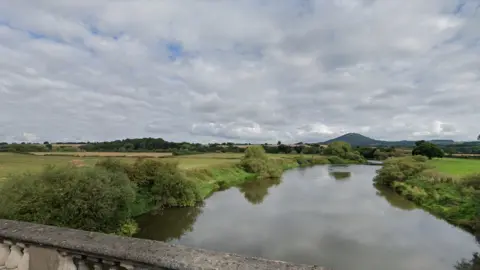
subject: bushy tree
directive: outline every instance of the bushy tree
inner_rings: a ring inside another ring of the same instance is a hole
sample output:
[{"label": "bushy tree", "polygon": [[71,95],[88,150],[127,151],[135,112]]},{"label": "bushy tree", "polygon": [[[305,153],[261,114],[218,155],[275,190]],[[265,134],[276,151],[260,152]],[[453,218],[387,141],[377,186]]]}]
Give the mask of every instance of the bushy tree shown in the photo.
[{"label": "bushy tree", "polygon": [[172,162],[166,162],[150,159],[144,159],[140,158],[133,164],[128,164],[112,159],[108,159],[97,163],[97,166],[103,167],[112,171],[118,171],[126,173],[131,182],[135,184],[137,188],[137,192],[140,196],[145,204],[157,207],[180,207],[193,206],[202,200],[198,187],[194,182],[187,178],[185,174],[178,167],[178,163]]},{"label": "bushy tree", "polygon": [[125,174],[118,172],[111,172],[101,168],[78,168],[70,166],[66,167],[48,167],[43,172],[36,174],[27,174],[11,176],[0,185],[0,218],[25,221],[43,224],[109,233],[116,233],[123,225],[130,223],[131,211],[135,197],[135,189]]},{"label": "bushy tree", "polygon": [[416,142],[416,145],[412,152],[412,155],[422,155],[427,157],[430,159],[437,157],[441,158],[444,157],[444,153],[442,149],[436,145],[432,143],[424,141],[420,141]]},{"label": "bushy tree", "polygon": [[381,184],[390,185],[395,181],[399,182],[403,182],[407,180],[420,175],[424,171],[429,168],[427,164],[423,161],[419,159],[412,157],[406,157],[404,158],[393,158],[385,161],[381,169],[377,170],[377,175],[374,179],[374,181]]},{"label": "bushy tree", "polygon": [[347,153],[352,151],[352,148],[350,144],[346,142],[340,141],[336,141],[331,143],[330,143],[326,149],[325,148],[325,153],[329,155],[335,155],[344,158],[346,158]]},{"label": "bushy tree", "polygon": [[280,165],[275,162],[275,160],[269,159],[265,152],[265,149],[261,146],[249,146],[245,152],[244,156],[241,161],[240,165],[246,172],[253,173],[260,177],[280,177],[283,171]]},{"label": "bushy tree", "polygon": [[265,150],[262,146],[254,145],[256,146],[249,146],[246,150],[244,155],[244,159],[254,158],[259,159],[267,159],[267,156]]},{"label": "bushy tree", "polygon": [[298,154],[300,154],[304,151],[305,147],[305,146],[298,144],[300,145],[296,145],[295,144],[294,149]]}]

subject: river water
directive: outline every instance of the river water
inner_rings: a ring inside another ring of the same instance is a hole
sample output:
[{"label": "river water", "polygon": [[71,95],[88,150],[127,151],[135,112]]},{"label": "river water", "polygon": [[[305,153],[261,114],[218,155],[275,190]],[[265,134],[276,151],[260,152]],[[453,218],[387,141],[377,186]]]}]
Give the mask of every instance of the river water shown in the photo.
[{"label": "river water", "polygon": [[165,241],[202,248],[299,263],[314,264],[341,270],[452,270],[457,261],[464,259],[471,260],[473,252],[479,252],[480,248],[472,235],[433,216],[388,190],[373,186],[372,182],[377,166],[354,165],[350,166],[319,166],[287,171],[281,179],[256,181],[215,193],[202,206],[189,208],[167,209],[161,213],[144,215],[138,219],[141,231],[136,237]]}]

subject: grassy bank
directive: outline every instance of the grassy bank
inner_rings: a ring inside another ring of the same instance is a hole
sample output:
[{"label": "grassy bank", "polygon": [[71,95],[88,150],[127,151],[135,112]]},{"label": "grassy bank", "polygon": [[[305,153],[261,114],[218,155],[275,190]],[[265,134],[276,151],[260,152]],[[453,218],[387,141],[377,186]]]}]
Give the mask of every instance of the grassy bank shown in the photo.
[{"label": "grassy bank", "polygon": [[200,155],[154,158],[117,157],[113,158],[54,156],[40,156],[25,154],[0,154],[0,218],[12,219],[87,230],[130,235],[135,232],[135,224],[132,220],[136,216],[156,209],[168,207],[186,207],[193,206],[202,201],[215,191],[238,185],[261,178],[278,179],[285,170],[293,168],[321,164],[342,164],[359,163],[356,155],[354,160],[348,160],[337,156],[267,155],[261,146],[248,147],[244,155],[213,153]]},{"label": "grassy bank", "polygon": [[[480,232],[480,167],[473,171],[469,170],[471,164],[466,164],[462,167],[468,171],[461,171],[462,166],[452,169],[450,160],[441,161],[435,160],[431,162],[422,157],[407,157],[387,160],[382,168],[378,170],[378,175],[374,180],[375,182],[386,186],[435,215],[447,221],[452,224],[462,227],[477,234]],[[452,172],[456,172],[456,175],[444,173],[447,171]],[[478,167],[480,162],[477,162]]]},{"label": "grassy bank", "polygon": [[454,176],[462,176],[476,173],[480,173],[480,160],[471,159],[449,158],[445,158],[441,159],[435,159],[428,161],[428,164],[435,168],[439,172],[448,174]]}]

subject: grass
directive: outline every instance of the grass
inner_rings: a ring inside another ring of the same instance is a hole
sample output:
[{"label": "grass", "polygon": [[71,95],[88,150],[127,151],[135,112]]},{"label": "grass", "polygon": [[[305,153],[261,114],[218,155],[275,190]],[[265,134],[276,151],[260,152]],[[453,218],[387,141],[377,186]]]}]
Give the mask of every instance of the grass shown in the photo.
[{"label": "grass", "polygon": [[146,152],[33,152],[30,154],[41,156],[65,156],[86,157],[165,157],[172,156],[172,153]]},{"label": "grass", "polygon": [[462,176],[475,173],[480,173],[480,160],[466,159],[444,158],[442,159],[435,159],[428,161],[428,164],[434,166],[437,171],[439,172],[457,176]]},{"label": "grass", "polygon": [[[66,165],[70,163],[74,163],[89,167],[93,166],[98,161],[104,158],[106,156],[80,156],[82,157],[71,156],[72,153],[65,153],[66,155],[51,156],[7,153],[0,153],[0,181],[9,175],[26,172],[40,172],[46,165]],[[169,157],[163,158],[167,161],[171,161],[178,162],[180,168],[188,170],[193,169],[213,167],[225,165],[230,165],[239,162],[242,155],[233,154],[211,153],[206,154],[195,155],[187,156]],[[138,156],[127,156],[119,158],[125,162],[134,163]],[[151,154],[157,154],[155,153],[148,153]],[[165,153],[157,153],[161,154]]]}]

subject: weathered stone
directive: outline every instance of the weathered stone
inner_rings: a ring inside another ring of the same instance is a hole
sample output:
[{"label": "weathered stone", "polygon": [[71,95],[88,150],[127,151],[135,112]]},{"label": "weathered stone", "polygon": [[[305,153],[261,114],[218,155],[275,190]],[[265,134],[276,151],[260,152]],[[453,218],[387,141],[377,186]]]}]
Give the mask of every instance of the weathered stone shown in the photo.
[{"label": "weathered stone", "polygon": [[49,249],[40,247],[30,246],[29,249],[30,257],[29,270],[41,270],[58,269],[58,254],[57,250],[53,249]]},{"label": "weathered stone", "polygon": [[[137,267],[185,270],[189,269],[196,270],[219,269],[226,270],[233,269],[237,270],[244,269],[275,269],[308,270],[313,269],[326,270],[322,267],[296,264],[253,257],[246,257],[235,254],[217,252],[166,243],[157,241],[131,238],[50,226],[7,220],[0,220],[0,238],[26,243],[30,245],[66,251],[70,254],[76,254],[118,262],[130,262]],[[32,251],[29,256],[33,259]]]},{"label": "weathered stone", "polygon": [[10,253],[10,249],[9,245],[0,243],[0,267],[4,266],[8,258]]}]

